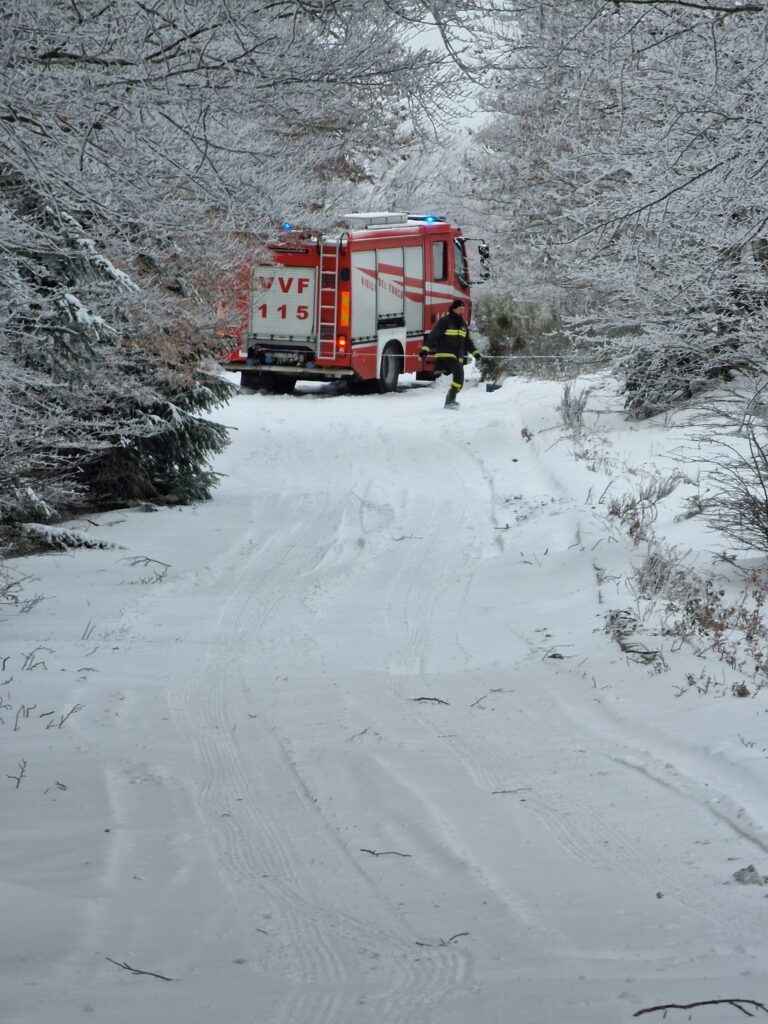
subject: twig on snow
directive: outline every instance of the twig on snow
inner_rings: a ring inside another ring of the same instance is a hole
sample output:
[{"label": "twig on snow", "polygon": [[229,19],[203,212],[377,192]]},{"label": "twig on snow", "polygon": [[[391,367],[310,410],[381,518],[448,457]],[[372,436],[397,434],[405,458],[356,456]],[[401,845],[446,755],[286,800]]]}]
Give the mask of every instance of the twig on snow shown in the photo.
[{"label": "twig on snow", "polygon": [[9,774],[7,777],[8,778],[16,781],[16,789],[19,789],[21,781],[25,774],[26,766],[27,764],[26,759],[23,759],[18,762],[19,772],[18,776]]},{"label": "twig on snow", "polygon": [[28,719],[31,711],[36,709],[37,705],[26,706],[22,704],[17,710],[15,718],[14,731],[19,731],[19,719]]},{"label": "twig on snow", "polygon": [[503,688],[495,688],[490,691],[479,698],[469,705],[472,708],[477,706],[485,699],[493,694],[500,693],[504,692]]},{"label": "twig on snow", "polygon": [[169,982],[175,981],[175,979],[150,971],[141,970],[133,967],[125,962],[119,962],[110,957],[104,958],[121,968],[122,968],[136,975],[147,975]]},{"label": "twig on snow", "polygon": [[35,660],[35,655],[40,651],[45,651],[49,653],[54,653],[51,649],[41,645],[40,645],[30,652],[24,655],[24,661],[22,665],[22,671],[30,671],[35,669],[41,667],[47,670],[47,664],[42,660]]},{"label": "twig on snow", "polygon": [[429,702],[436,703],[444,705],[449,705],[449,702],[438,698],[430,697],[421,697],[417,698],[411,698],[412,702]]},{"label": "twig on snow", "polygon": [[416,941],[416,945],[424,947],[445,947],[460,937],[469,936],[470,932],[460,932],[462,933],[457,933],[446,940],[441,938],[437,943],[429,943]]},{"label": "twig on snow", "polygon": [[52,720],[46,724],[46,729],[56,728],[61,729],[63,725],[71,716],[84,708],[84,705],[76,704],[65,714],[60,714],[58,723]]},{"label": "twig on snow", "polygon": [[722,999],[702,1000],[687,1004],[668,1004],[655,1006],[642,1009],[634,1013],[634,1018],[645,1014],[655,1012],[664,1012],[665,1016],[668,1009],[679,1009],[686,1010],[707,1005],[730,1005],[748,1016],[756,1015],[744,1007],[750,1006],[768,1013],[768,1008],[762,1003],[747,999],[732,998],[734,999]]},{"label": "twig on snow", "polygon": [[364,852],[377,857],[382,856],[393,855],[405,858],[409,858],[413,855],[396,851],[377,851],[370,849],[360,848],[360,852]]}]

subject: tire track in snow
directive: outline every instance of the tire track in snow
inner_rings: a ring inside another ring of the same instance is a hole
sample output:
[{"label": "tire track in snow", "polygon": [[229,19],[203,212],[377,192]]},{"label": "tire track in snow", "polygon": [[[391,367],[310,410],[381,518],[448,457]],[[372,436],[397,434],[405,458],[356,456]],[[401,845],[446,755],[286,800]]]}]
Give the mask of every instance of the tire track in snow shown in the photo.
[{"label": "tire track in snow", "polygon": [[[601,748],[607,764],[626,774],[630,786],[632,776],[648,783],[644,788],[649,800],[660,801],[671,798],[688,813],[691,808],[702,817],[702,833],[708,834],[705,825],[721,827],[727,836],[744,840],[762,854],[768,853],[768,833],[742,801],[719,788],[723,778],[731,779],[735,788],[745,782],[738,769],[718,763],[715,770],[703,754],[685,749],[684,739],[674,744],[658,735],[652,727],[647,726],[638,734],[636,725],[631,729],[603,703],[597,707],[587,702],[576,704],[569,699],[560,703],[561,709],[575,726],[583,728],[586,742]],[[759,906],[738,901],[724,884],[730,881],[730,867],[723,863],[723,876],[716,881],[708,879],[710,886],[699,900],[694,886],[685,883],[679,872],[671,872],[666,887],[682,903],[700,911],[716,923],[721,932],[728,928],[735,941],[743,937],[747,926],[757,934],[762,933],[764,914]],[[649,834],[640,838],[649,848],[649,858],[653,857],[654,847]],[[765,803],[760,791],[755,796],[755,807]],[[754,859],[754,850],[749,850],[743,856]]]},{"label": "tire track in snow", "polygon": [[[269,618],[290,595],[293,572],[304,567],[307,539],[312,532],[316,542],[330,531],[322,509],[314,509],[307,498],[285,509],[286,528],[276,537],[273,533],[267,550],[256,550],[240,569],[240,578],[253,571],[261,607],[253,609],[254,584],[249,583],[236,587],[220,612],[212,648],[203,667],[187,693],[186,717],[201,767],[201,804],[209,817],[209,831],[219,860],[239,901],[267,891],[283,943],[279,955],[269,942],[270,960],[298,981],[341,983],[343,972],[337,956],[311,914],[312,900],[296,870],[296,859],[289,838],[265,811],[272,803],[272,794],[260,792],[247,768],[232,727],[242,719],[234,703],[241,695],[244,682],[243,643],[248,634],[257,635]],[[306,1009],[301,992],[283,1006],[283,1021],[299,1021]],[[334,996],[324,997],[317,991],[314,1012],[322,1022],[335,1012]],[[257,960],[263,957],[263,949],[254,948]]]},{"label": "tire track in snow", "polygon": [[[427,1009],[439,1001],[457,973],[446,956],[422,955],[415,963],[415,947],[395,927],[382,921],[381,899],[359,865],[331,832],[281,743],[260,715],[249,723],[249,744],[258,728],[258,758],[247,755],[232,728],[248,716],[246,667],[243,663],[248,637],[263,634],[273,613],[295,601],[314,572],[328,572],[328,551],[333,545],[339,516],[337,506],[314,499],[285,510],[282,532],[270,540],[268,551],[254,551],[238,571],[238,579],[257,579],[261,611],[254,616],[248,603],[254,586],[248,582],[236,588],[220,614],[214,642],[205,667],[189,690],[185,712],[201,764],[201,800],[209,818],[211,835],[221,864],[225,867],[235,896],[252,904],[267,893],[283,936],[280,949],[269,954],[274,970],[285,973],[287,960],[293,960],[292,978],[301,986],[283,1006],[281,1024],[344,1024],[359,1024],[361,1010],[347,1005],[356,983],[350,972],[350,945],[362,944],[386,956],[389,977],[385,996],[368,993],[371,1006],[386,1002],[386,1019],[394,1024],[410,1024],[415,1007]],[[285,789],[279,803],[290,803],[303,830],[295,835],[276,816],[274,783],[266,794],[253,784],[252,771],[257,766],[262,777],[280,781]],[[306,818],[315,818],[322,836],[313,837],[334,864],[330,869],[309,868],[302,848]],[[339,872],[345,875],[367,913],[362,918],[334,904]],[[263,960],[267,940],[256,945],[256,957]],[[310,539],[313,556],[309,560],[307,550]]]},{"label": "tire track in snow", "polygon": [[[497,500],[490,476],[480,467],[481,486],[472,490],[472,479],[478,479],[478,460],[471,455],[472,476],[456,497],[456,476],[454,451],[443,461],[449,468],[444,487],[432,477],[433,488],[451,496],[450,501],[431,504],[431,514],[419,529],[421,541],[416,549],[401,553],[393,567],[382,610],[388,635],[387,690],[411,721],[416,722],[426,735],[436,735],[441,742],[445,741],[422,704],[410,703],[414,679],[436,676],[435,654],[452,672],[471,669],[471,660],[461,643],[461,628],[468,595],[479,565],[462,547],[461,538],[472,535],[485,518],[494,526]],[[418,846],[431,863],[437,855],[445,862],[447,871],[459,872],[462,888],[475,893],[476,906],[495,907],[491,917],[503,914],[516,935],[522,929],[528,943],[547,948],[541,929],[519,900],[510,900],[502,894],[476,862],[467,864],[461,836],[455,836],[451,818],[438,815],[429,827],[419,828],[434,816],[428,802],[418,814],[414,809],[409,818],[411,839],[425,831]],[[474,987],[474,952],[457,950],[456,972],[451,982],[455,991]],[[389,766],[394,779],[420,805],[424,802],[412,779],[406,778]],[[417,496],[399,512],[406,522],[418,515]],[[456,557],[446,560],[446,538],[456,538],[455,544],[447,547]]]},{"label": "tire track in snow", "polygon": [[[572,780],[574,769],[580,767],[578,758],[574,756],[573,736],[561,729],[558,723],[559,708],[544,720],[525,717],[523,727],[515,730],[514,737],[548,737],[536,745],[552,751],[550,762],[557,767],[557,774],[531,773],[526,765],[541,763],[541,751],[535,752],[527,741],[519,746],[516,738],[510,745],[516,752],[510,755],[505,748],[491,744],[481,735],[466,739],[435,732],[455,753],[486,792],[523,788],[526,812],[536,819],[561,849],[601,875],[609,873],[634,880],[647,891],[662,891],[708,925],[723,938],[729,936],[736,944],[745,934],[745,923],[756,935],[762,932],[762,907],[744,905],[733,900],[717,883],[702,872],[701,885],[692,881],[695,865],[682,863],[678,857],[660,848],[659,838],[664,836],[663,830],[645,827],[641,819],[633,831],[612,824],[611,812],[593,778],[580,791],[584,796],[578,796]],[[625,798],[640,800],[645,794],[633,790]],[[566,787],[559,784],[562,777],[570,780]],[[600,754],[604,758],[616,759],[612,754]],[[610,791],[614,797],[618,789],[613,785]],[[684,796],[668,787],[675,797]],[[621,820],[632,821],[623,813]]]},{"label": "tire track in snow", "polygon": [[[631,874],[642,882],[647,881],[647,848],[638,850],[633,837],[622,835],[608,824],[603,808],[588,801],[574,799],[570,787],[564,792],[558,784],[523,771],[524,758],[498,754],[483,735],[475,735],[473,744],[449,734],[434,724],[434,718],[419,705],[411,705],[411,717],[450,749],[454,760],[464,765],[477,788],[488,794],[510,786],[523,788],[536,795],[526,797],[527,810],[566,858],[581,861],[591,869],[593,877],[608,870]],[[405,700],[403,676],[423,675],[429,666],[427,653],[436,635],[454,652],[454,672],[471,667],[462,651],[458,635],[467,593],[475,572],[461,564],[451,568],[463,578],[449,580],[454,602],[443,623],[436,618],[441,609],[446,612],[444,597],[449,576],[434,561],[435,553],[429,544],[421,544],[416,559],[402,569],[405,597],[395,585],[390,589],[396,599],[387,598],[386,611],[393,640],[406,634],[407,643],[389,659],[390,690],[398,699]],[[479,507],[477,494],[473,503],[462,503],[459,515],[453,516],[453,507],[441,508],[443,533],[458,537],[465,524],[464,509]],[[505,903],[511,894],[495,887],[494,874],[483,861],[482,853],[474,864],[487,883],[488,890]],[[479,468],[489,491],[493,524],[497,499],[495,488],[481,460]],[[713,920],[701,901],[695,901],[694,909]],[[518,915],[521,911],[517,893],[510,908]],[[402,621],[409,609],[417,624]],[[555,759],[559,747],[550,741]],[[454,629],[444,627],[449,620]],[[544,476],[551,478],[546,466]],[[552,536],[549,524],[546,536]]]},{"label": "tire track in snow", "polygon": [[[519,787],[531,791],[525,796],[526,810],[566,856],[581,862],[595,875],[611,871],[635,880],[641,887],[662,889],[694,914],[714,925],[732,910],[726,900],[718,900],[718,909],[713,911],[711,893],[700,896],[677,864],[660,854],[653,834],[617,828],[600,799],[578,798],[570,785],[563,788],[554,772],[551,777],[530,774],[525,768],[525,758],[500,754],[479,734],[473,743],[446,735],[418,705],[412,705],[411,715],[448,747],[486,793]],[[406,643],[389,658],[390,688],[394,695],[404,700],[404,677],[426,673],[430,640],[441,626],[435,621],[445,589],[446,575],[432,563],[436,552],[427,544],[421,545],[416,558],[409,565],[399,566],[404,594],[393,584],[385,606],[393,640],[406,636]],[[548,734],[547,744],[561,779],[578,760],[566,754],[568,739],[553,727],[559,711],[555,708],[541,721],[527,720],[524,732],[528,735],[541,735],[542,723]],[[453,522],[450,507],[443,528],[455,533],[462,527],[461,516]],[[462,659],[454,637],[448,636],[446,642],[456,650],[456,668],[461,671]],[[457,605],[455,619],[460,620],[463,604]],[[409,610],[416,623],[402,619]],[[461,583],[453,582],[453,588],[461,588]],[[413,609],[422,609],[413,617]]]},{"label": "tire track in snow", "polygon": [[[413,585],[413,580],[423,576],[423,567],[433,562],[443,548],[445,535],[445,504],[435,503],[432,491],[429,501],[421,501],[422,495],[400,487],[399,455],[385,437],[373,461],[378,466],[377,489],[401,496],[395,505],[378,506],[372,500],[369,486],[359,498],[361,527],[365,537],[371,532],[366,525],[366,511],[387,511],[388,539],[380,537],[374,551],[367,544],[351,574],[344,579],[345,592],[379,593],[378,581],[386,575],[383,602],[370,602],[371,647],[383,646],[388,674],[409,676],[421,670],[425,626],[423,608],[414,606],[411,594],[422,604],[423,590]],[[405,985],[402,980],[392,987],[386,999],[386,1021],[410,1023],[415,1019],[422,1019],[453,991],[466,988],[469,957],[466,951],[455,946],[436,950],[420,949],[420,966]],[[433,451],[418,449],[424,464],[425,478],[430,479],[430,472],[439,461]],[[444,490],[448,493],[455,480],[455,471],[449,469]],[[443,564],[439,571],[441,583],[449,577],[452,568]],[[463,524],[467,515],[460,509],[459,518]],[[374,527],[381,533],[380,514]],[[432,589],[431,594],[443,592],[441,586]],[[408,458],[418,458],[412,450]]]},{"label": "tire track in snow", "polygon": [[[372,460],[378,467],[377,488],[401,497],[396,505],[378,506],[371,498],[369,485],[361,498],[353,491],[360,504],[360,523],[364,538],[369,535],[373,526],[381,533],[381,515],[370,527],[365,523],[371,512],[387,512],[388,539],[379,536],[374,550],[367,544],[351,576],[345,578],[345,590],[368,595],[376,591],[382,564],[387,567],[383,607],[375,602],[371,604],[373,640],[382,644],[389,673],[409,675],[420,670],[423,633],[421,617],[409,616],[411,580],[420,574],[421,566],[438,552],[442,541],[438,521],[444,514],[444,506],[432,504],[423,506],[413,494],[399,486],[400,474],[398,456],[384,435],[380,449]],[[394,979],[386,994],[369,998],[371,1005],[382,1004],[385,1020],[394,1024],[411,1024],[415,1020],[424,1020],[449,993],[466,988],[468,954],[457,946],[433,950],[421,947],[414,961],[413,937],[408,936],[407,977]],[[425,473],[435,465],[434,452],[420,450]],[[395,624],[388,612],[389,607],[401,609],[401,616]],[[416,454],[409,450],[409,458],[417,458]],[[425,518],[424,507],[432,509]],[[380,1010],[374,1020],[382,1020]]]},{"label": "tire track in snow", "polygon": [[[391,570],[381,612],[388,636],[387,670],[391,678],[419,676],[430,670],[430,656],[435,650],[456,644],[463,662],[467,660],[460,647],[460,622],[466,596],[473,574],[472,548],[479,546],[473,532],[484,527],[484,518],[494,524],[493,491],[485,474],[480,474],[480,489],[474,490],[463,474],[466,465],[471,472],[470,481],[478,477],[478,460],[448,441],[442,449],[430,452],[424,463],[421,477],[429,483],[428,492],[404,493],[399,510],[399,527],[405,535],[415,534],[417,544],[401,544],[401,550],[390,554]],[[387,448],[382,454],[387,460],[387,472],[396,480],[398,475],[397,455]],[[443,603],[453,606],[458,600],[458,608],[440,618],[439,609]],[[469,551],[462,545],[465,537],[469,539]],[[473,521],[481,518],[481,526]]]},{"label": "tire track in snow", "polygon": [[[436,566],[429,574],[426,569],[430,563],[434,566],[438,553],[438,533],[444,526],[443,508],[435,508],[424,526],[425,538],[419,545],[415,557],[412,548],[405,552],[392,567],[391,581],[386,591],[383,609],[384,622],[388,637],[387,671],[390,677],[417,676],[424,673],[429,633],[435,629],[436,610],[449,582],[449,575],[445,566]],[[429,586],[425,586],[424,580],[429,580]]]},{"label": "tire track in snow", "polygon": [[[712,773],[713,763],[702,752],[688,749],[683,738],[673,743],[648,725],[639,736],[635,727],[630,731],[623,720],[603,704],[598,711],[587,706],[578,708],[569,701],[564,707],[572,719],[599,735],[607,728],[616,749],[610,755],[612,761],[624,769],[644,775],[648,780],[690,802],[706,809],[711,816],[727,825],[730,830],[756,847],[761,854],[768,854],[768,829],[759,822],[760,812],[768,808],[762,790],[745,793],[741,800],[715,786],[725,778],[736,787],[745,783],[746,779],[736,766],[717,761],[717,771]],[[752,804],[753,812],[744,804],[748,802]]]}]

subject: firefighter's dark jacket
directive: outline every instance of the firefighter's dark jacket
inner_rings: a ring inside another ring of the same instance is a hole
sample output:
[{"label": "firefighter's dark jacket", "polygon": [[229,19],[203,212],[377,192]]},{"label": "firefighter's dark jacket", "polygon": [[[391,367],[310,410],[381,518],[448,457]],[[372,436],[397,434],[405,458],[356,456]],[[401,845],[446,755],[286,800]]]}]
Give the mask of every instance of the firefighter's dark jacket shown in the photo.
[{"label": "firefighter's dark jacket", "polygon": [[425,339],[423,352],[427,349],[434,354],[438,361],[454,358],[462,360],[469,354],[475,355],[476,351],[470,337],[468,327],[461,316],[453,312],[449,312],[440,319]]}]

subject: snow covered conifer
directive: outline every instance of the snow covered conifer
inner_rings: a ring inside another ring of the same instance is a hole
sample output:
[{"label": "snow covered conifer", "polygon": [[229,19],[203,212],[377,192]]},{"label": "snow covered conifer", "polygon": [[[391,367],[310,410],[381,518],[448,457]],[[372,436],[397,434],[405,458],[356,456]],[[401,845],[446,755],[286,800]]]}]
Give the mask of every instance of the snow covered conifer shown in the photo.
[{"label": "snow covered conifer", "polygon": [[[0,532],[23,519],[49,521],[89,504],[113,505],[132,498],[184,501],[207,497],[213,479],[204,466],[226,442],[224,429],[197,415],[222,401],[227,385],[213,378],[203,387],[193,351],[177,352],[177,370],[167,355],[153,360],[139,340],[141,330],[147,330],[143,289],[106,258],[72,215],[55,206],[21,175],[6,166],[0,167],[0,301],[7,312],[0,331],[0,409]],[[185,355],[193,369],[183,367]]]}]

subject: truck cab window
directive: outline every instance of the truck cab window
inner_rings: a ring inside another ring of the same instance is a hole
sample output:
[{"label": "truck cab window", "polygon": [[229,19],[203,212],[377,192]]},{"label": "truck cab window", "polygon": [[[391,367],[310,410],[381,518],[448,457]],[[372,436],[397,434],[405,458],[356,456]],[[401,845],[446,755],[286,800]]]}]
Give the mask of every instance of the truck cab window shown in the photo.
[{"label": "truck cab window", "polygon": [[448,276],[447,259],[447,243],[444,241],[434,241],[432,248],[433,265],[434,281],[446,280]]}]

